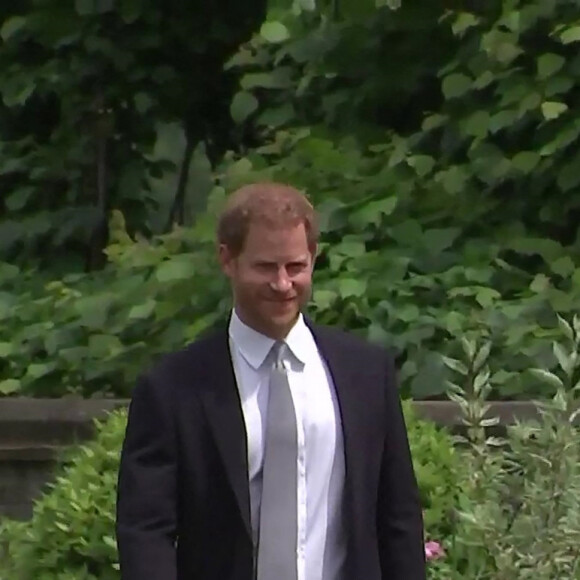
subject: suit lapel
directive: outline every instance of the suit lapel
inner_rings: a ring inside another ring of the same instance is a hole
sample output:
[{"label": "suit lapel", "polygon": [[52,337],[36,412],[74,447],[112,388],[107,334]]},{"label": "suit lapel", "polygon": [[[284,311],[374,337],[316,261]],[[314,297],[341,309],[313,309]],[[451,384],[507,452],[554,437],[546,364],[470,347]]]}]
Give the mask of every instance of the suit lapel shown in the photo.
[{"label": "suit lapel", "polygon": [[203,401],[210,426],[228,478],[237,500],[238,506],[247,531],[251,536],[251,525],[247,449],[247,437],[243,415],[228,344],[228,336],[226,331],[221,331],[208,342],[206,388],[201,389]]}]

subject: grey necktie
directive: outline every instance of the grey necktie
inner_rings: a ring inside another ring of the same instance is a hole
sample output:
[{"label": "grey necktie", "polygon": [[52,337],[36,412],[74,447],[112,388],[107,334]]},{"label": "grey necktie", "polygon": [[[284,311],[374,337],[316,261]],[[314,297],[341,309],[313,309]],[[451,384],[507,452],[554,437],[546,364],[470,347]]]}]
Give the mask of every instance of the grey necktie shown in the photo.
[{"label": "grey necktie", "polygon": [[275,360],[270,376],[268,406],[266,425],[259,538],[257,558],[257,580],[297,580],[297,434],[296,417],[288,380],[288,375],[282,364],[280,357],[285,347],[284,343],[276,343],[273,348]]}]

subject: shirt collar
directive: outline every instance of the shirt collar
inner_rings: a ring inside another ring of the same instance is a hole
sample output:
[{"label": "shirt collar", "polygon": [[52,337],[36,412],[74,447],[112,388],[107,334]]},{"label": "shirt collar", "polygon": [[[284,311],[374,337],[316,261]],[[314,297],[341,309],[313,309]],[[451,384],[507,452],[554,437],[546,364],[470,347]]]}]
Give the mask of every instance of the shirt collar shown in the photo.
[{"label": "shirt collar", "polygon": [[[239,317],[234,308],[229,325],[229,335],[246,360],[254,369],[258,369],[264,362],[270,351],[275,341],[245,324]],[[300,363],[305,364],[308,358],[313,340],[312,336],[305,322],[302,313],[286,337],[285,343],[292,354]]]}]

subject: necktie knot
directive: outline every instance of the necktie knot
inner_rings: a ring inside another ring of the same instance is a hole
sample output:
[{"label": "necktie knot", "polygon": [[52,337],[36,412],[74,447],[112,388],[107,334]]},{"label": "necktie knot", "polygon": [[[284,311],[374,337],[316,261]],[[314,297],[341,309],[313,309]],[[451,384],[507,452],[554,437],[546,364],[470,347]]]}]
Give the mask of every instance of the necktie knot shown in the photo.
[{"label": "necktie knot", "polygon": [[285,369],[283,362],[286,349],[286,343],[282,341],[276,341],[272,347],[272,360],[274,369],[283,370]]}]

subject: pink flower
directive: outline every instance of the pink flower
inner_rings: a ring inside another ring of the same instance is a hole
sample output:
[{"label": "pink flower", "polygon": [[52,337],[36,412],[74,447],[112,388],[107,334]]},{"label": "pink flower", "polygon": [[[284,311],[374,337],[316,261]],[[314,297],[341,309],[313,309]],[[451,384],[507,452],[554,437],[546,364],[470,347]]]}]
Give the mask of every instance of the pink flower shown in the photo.
[{"label": "pink flower", "polygon": [[425,555],[427,560],[434,560],[444,556],[445,553],[442,547],[438,542],[434,541],[430,541],[425,543]]}]

